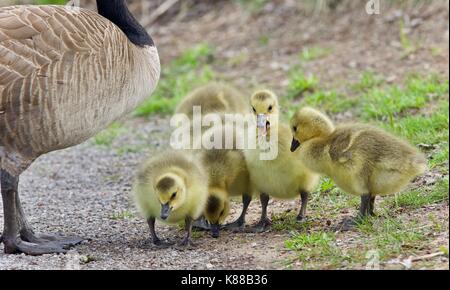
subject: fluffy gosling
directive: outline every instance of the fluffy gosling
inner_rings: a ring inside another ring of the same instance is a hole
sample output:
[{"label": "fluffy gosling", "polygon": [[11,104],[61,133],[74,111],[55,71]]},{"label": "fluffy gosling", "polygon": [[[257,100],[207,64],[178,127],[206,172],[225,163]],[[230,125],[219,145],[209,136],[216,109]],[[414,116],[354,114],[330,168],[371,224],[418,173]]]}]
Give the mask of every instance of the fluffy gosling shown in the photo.
[{"label": "fluffy gosling", "polygon": [[175,151],[159,154],[145,162],[138,171],[133,188],[133,193],[136,203],[142,214],[148,223],[152,240],[155,245],[168,245],[168,243],[161,241],[156,234],[155,229],[155,220],[157,219],[165,223],[172,224],[185,222],[185,227],[186,235],[180,245],[187,246],[192,244],[191,238],[192,222],[200,217],[205,207],[208,195],[207,176],[204,171],[199,162],[191,156],[182,151]]},{"label": "fluffy gosling", "polygon": [[[326,175],[333,179],[337,186],[346,192],[355,195],[361,196],[360,216],[374,215],[375,196],[394,194],[401,190],[416,177],[422,174],[427,169],[427,161],[424,155],[417,149],[406,142],[380,129],[365,124],[348,124],[335,127],[328,117],[313,108],[305,107],[296,112],[290,123],[293,136],[291,151],[296,151],[302,162],[313,171]],[[347,229],[353,225],[354,221],[344,223],[343,230]]]},{"label": "fluffy gosling", "polygon": [[263,231],[270,226],[271,222],[267,216],[267,208],[270,196],[281,199],[292,199],[300,195],[302,203],[297,219],[299,221],[303,220],[306,215],[306,211],[309,194],[317,187],[319,180],[319,176],[303,165],[297,155],[290,152],[290,146],[292,138],[290,131],[289,126],[279,122],[279,108],[277,96],[273,92],[266,90],[262,90],[253,94],[250,100],[253,112],[257,118],[258,134],[259,138],[264,135],[272,144],[272,139],[277,136],[277,143],[272,145],[277,146],[278,154],[274,160],[261,160],[260,149],[244,151],[248,168],[250,174],[251,186],[254,191],[259,194],[262,207],[262,211],[260,220],[253,230],[258,232]]}]

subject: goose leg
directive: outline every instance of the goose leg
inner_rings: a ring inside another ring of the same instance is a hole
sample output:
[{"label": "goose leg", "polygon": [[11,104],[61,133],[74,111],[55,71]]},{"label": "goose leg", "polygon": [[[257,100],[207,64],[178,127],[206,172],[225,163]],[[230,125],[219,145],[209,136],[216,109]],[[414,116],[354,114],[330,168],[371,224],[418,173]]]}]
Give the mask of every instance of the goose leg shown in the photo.
[{"label": "goose leg", "polygon": [[27,242],[39,244],[50,242],[57,244],[66,249],[74,246],[82,242],[84,239],[75,236],[71,237],[65,237],[56,235],[46,234],[36,234],[32,228],[27,220],[20,202],[19,194],[16,193],[15,201],[16,205],[16,209],[18,217],[18,221],[20,226],[20,235],[21,239]]},{"label": "goose leg", "polygon": [[243,208],[241,214],[237,220],[224,226],[225,229],[232,230],[241,231],[244,229],[245,223],[245,219],[246,213],[251,202],[252,198],[251,196],[247,195],[243,195],[242,200],[243,204]]},{"label": "goose leg", "polygon": [[185,227],[186,235],[182,241],[179,245],[179,246],[184,247],[190,246],[194,246],[194,245],[191,239],[192,229],[192,219],[188,217],[185,221]]},{"label": "goose leg", "polygon": [[1,192],[2,196],[4,213],[4,231],[3,236],[4,250],[6,254],[14,254],[23,253],[29,255],[39,255],[57,253],[64,253],[67,251],[58,244],[52,242],[38,243],[34,243],[23,240],[20,233],[21,229],[21,224],[16,204],[16,200],[18,195],[18,188],[19,176],[13,176],[1,168],[0,172]]},{"label": "goose leg", "polygon": [[250,229],[250,232],[256,232],[260,233],[265,231],[269,229],[272,223],[270,219],[267,216],[267,208],[270,198],[267,194],[263,193],[260,196],[260,200],[262,209],[260,221]]},{"label": "goose leg", "polygon": [[372,206],[373,208],[372,199],[374,203],[375,198],[370,195],[372,194],[366,194],[361,196],[361,202],[358,216],[355,218],[345,219],[343,220],[338,228],[341,231],[348,231],[353,229],[358,223],[360,221],[366,217],[370,215],[371,210]]},{"label": "goose leg", "polygon": [[301,199],[301,206],[300,211],[296,219],[300,222],[305,220],[307,207],[309,197],[309,193],[305,191],[301,191],[300,193]]},{"label": "goose leg", "polygon": [[165,247],[173,245],[173,243],[166,241],[161,240],[157,235],[155,229],[155,219],[156,218],[152,217],[148,219],[147,220],[147,221],[150,231],[152,242],[154,245],[162,247]]}]

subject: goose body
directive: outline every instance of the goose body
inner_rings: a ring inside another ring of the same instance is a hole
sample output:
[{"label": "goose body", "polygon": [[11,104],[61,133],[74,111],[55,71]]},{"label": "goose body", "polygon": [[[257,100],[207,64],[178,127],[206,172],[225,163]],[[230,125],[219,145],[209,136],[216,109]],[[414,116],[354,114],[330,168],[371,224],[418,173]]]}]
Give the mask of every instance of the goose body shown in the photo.
[{"label": "goose body", "polygon": [[[76,145],[88,139],[122,116],[130,112],[154,90],[159,76],[159,58],[155,46],[140,47],[132,43],[120,28],[104,17],[92,11],[83,9],[76,13],[63,6],[14,6],[0,9],[0,145],[6,153],[3,167],[14,174],[30,160],[48,152]],[[7,158],[14,154],[16,158]],[[17,164],[21,159],[23,164]]]},{"label": "goose body", "polygon": [[135,108],[138,104],[150,95],[156,86],[160,75],[160,64],[157,50],[151,38],[130,13],[124,0],[97,0],[98,13],[89,10],[59,6],[15,6],[0,8],[0,175],[5,221],[3,237],[6,253],[22,253],[35,255],[65,251],[64,247],[78,243],[80,239],[65,239],[60,237],[36,235],[26,220],[18,196],[19,176],[34,160],[43,154],[75,145],[83,142]]},{"label": "goose body", "polygon": [[[341,189],[350,194],[361,196],[360,216],[374,215],[374,204],[376,196],[394,194],[401,190],[416,177],[422,174],[427,169],[427,162],[425,156],[418,150],[405,141],[378,128],[365,124],[343,124],[335,127],[329,118],[313,108],[306,107],[297,111],[291,120],[291,130],[294,137],[292,143],[291,150],[298,152],[299,159],[309,168],[315,172],[329,176]],[[354,222],[345,222],[343,229],[347,229]]]}]

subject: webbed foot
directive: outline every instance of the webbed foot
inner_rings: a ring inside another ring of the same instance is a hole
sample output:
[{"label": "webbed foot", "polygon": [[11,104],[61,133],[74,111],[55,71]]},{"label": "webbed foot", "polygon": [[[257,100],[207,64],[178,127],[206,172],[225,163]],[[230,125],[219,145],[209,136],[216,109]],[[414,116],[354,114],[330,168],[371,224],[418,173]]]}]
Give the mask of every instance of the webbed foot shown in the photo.
[{"label": "webbed foot", "polygon": [[64,248],[59,244],[51,241],[39,243],[32,243],[24,241],[20,238],[12,239],[6,239],[5,237],[4,241],[4,249],[6,254],[22,254],[22,253],[27,255],[36,256],[48,254],[63,254],[67,252],[67,249]]},{"label": "webbed foot", "polygon": [[259,221],[259,222],[248,229],[247,232],[257,233],[261,233],[269,230],[272,224],[271,220],[268,218],[266,218]]}]

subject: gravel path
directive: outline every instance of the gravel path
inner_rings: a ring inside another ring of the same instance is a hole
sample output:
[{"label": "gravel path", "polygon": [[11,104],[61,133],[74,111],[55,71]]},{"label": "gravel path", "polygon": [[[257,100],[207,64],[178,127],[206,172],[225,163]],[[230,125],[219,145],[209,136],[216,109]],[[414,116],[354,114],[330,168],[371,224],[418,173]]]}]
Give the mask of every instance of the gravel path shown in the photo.
[{"label": "gravel path", "polygon": [[[22,175],[19,188],[25,209],[31,222],[38,232],[56,232],[79,235],[90,240],[78,246],[65,255],[47,255],[40,257],[30,257],[23,255],[3,255],[3,245],[0,245],[0,269],[203,269],[278,268],[282,266],[276,262],[282,258],[283,234],[267,233],[261,235],[224,233],[218,241],[205,233],[195,233],[196,248],[181,250],[176,247],[162,250],[153,247],[149,241],[148,229],[145,222],[138,214],[129,195],[134,172],[138,165],[147,155],[167,145],[167,122],[156,117],[147,122],[127,123],[126,128],[133,128],[122,135],[108,148],[99,146],[90,141],[78,146],[43,156],[37,161]],[[181,239],[183,232],[180,228],[162,225],[157,229],[160,236],[171,239]],[[142,146],[146,144],[148,148],[138,153],[116,153],[124,146]],[[255,221],[258,214],[259,203],[255,202],[250,209],[249,222]],[[235,216],[240,207],[237,203],[234,209]],[[1,213],[0,224],[3,224],[3,217]]]},{"label": "gravel path", "polygon": [[[161,250],[153,247],[149,242],[147,224],[137,213],[129,197],[133,174],[140,162],[147,156],[168,146],[168,120],[154,117],[145,121],[133,119],[125,123],[125,129],[111,146],[98,146],[91,140],[78,146],[43,156],[21,176],[20,188],[21,198],[31,223],[38,232],[57,232],[80,235],[89,239],[66,255],[49,255],[38,257],[3,254],[3,245],[0,245],[0,269],[282,269],[293,253],[286,251],[284,244],[290,232],[276,231],[260,234],[223,233],[217,240],[204,233],[195,233],[196,248],[181,251],[175,248]],[[386,76],[393,82],[401,82],[408,72],[419,71],[425,74],[448,75],[448,3],[431,5],[419,13],[408,14],[396,9],[390,9],[374,20],[357,9],[350,13],[331,15],[317,19],[307,17],[289,5],[296,1],[282,1],[281,6],[267,5],[261,16],[242,15],[241,10],[230,4],[224,4],[223,9],[207,9],[204,16],[181,22],[172,19],[166,23],[157,24],[151,29],[159,45],[163,66],[194,44],[206,42],[216,48],[215,55],[217,59],[214,69],[222,74],[225,79],[247,88],[249,83],[262,84],[280,91],[286,90],[289,64],[298,62],[298,53],[304,47],[333,47],[333,53],[318,60],[303,64],[305,72],[320,76],[321,83],[336,87],[358,80],[363,70]],[[446,228],[438,232],[430,248],[436,248],[443,244],[448,245],[448,202],[402,213],[399,219],[415,216],[427,216],[431,212],[445,222]],[[397,19],[420,20],[418,27],[408,27],[409,36],[428,45],[411,56],[403,58],[398,29],[394,27]],[[284,202],[271,201],[269,210],[271,214],[298,208],[298,200]],[[184,232],[177,227],[157,226],[160,237],[179,240]],[[338,236],[340,243],[352,245],[361,239],[357,232]],[[254,223],[259,217],[259,202],[253,202],[249,208],[248,223]],[[448,258],[442,258],[438,263],[430,264],[427,268],[448,268]],[[318,227],[329,222],[326,218],[315,213],[314,226]],[[241,206],[235,202],[230,220],[236,217]],[[343,215],[353,214],[355,209],[348,209]],[[0,224],[3,224],[3,211],[0,210]],[[269,38],[266,45],[260,44],[265,37]],[[432,48],[441,53],[433,57]],[[292,268],[302,268],[298,261]]]}]

